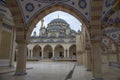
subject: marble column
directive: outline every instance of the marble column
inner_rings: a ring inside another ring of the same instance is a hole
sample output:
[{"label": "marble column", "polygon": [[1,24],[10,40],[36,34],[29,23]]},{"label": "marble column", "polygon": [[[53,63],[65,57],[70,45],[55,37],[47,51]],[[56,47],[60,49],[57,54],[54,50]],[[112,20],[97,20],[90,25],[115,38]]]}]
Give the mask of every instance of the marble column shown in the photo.
[{"label": "marble column", "polygon": [[26,71],[26,64],[27,50],[27,44],[23,41],[17,41],[17,45],[18,43],[17,48],[17,62],[15,75],[19,76],[20,75],[26,75],[27,74]]},{"label": "marble column", "polygon": [[91,41],[92,45],[91,51],[92,53],[92,60],[93,58],[92,62],[93,60],[92,65],[92,70],[93,76],[95,79],[96,80],[103,80],[102,75],[102,58],[101,60],[102,54],[101,55],[102,52],[100,44],[102,42],[100,41],[93,40]]}]

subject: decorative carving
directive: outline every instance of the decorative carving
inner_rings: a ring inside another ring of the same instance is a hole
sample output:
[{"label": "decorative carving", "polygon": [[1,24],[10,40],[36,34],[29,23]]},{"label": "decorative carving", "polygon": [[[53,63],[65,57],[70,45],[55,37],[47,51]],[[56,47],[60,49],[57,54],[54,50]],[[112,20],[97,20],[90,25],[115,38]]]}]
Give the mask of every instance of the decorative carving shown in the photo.
[{"label": "decorative carving", "polygon": [[27,3],[25,7],[26,11],[31,12],[34,10],[34,5],[31,3]]},{"label": "decorative carving", "polygon": [[114,4],[116,0],[106,0],[105,2],[105,6],[108,7],[109,7]]},{"label": "decorative carving", "polygon": [[80,8],[85,9],[87,5],[87,4],[86,0],[79,0],[79,3],[78,4]]},{"label": "decorative carving", "polygon": [[34,0],[40,2],[47,3],[60,2],[66,2],[71,0]]}]

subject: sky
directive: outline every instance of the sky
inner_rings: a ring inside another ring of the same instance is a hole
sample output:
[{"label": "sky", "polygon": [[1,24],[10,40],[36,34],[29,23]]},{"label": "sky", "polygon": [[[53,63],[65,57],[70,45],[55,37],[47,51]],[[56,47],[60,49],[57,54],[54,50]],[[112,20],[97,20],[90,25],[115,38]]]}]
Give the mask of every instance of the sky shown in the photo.
[{"label": "sky", "polygon": [[[76,18],[70,14],[62,11],[57,11],[53,12],[44,17],[44,24],[46,28],[47,26],[47,24],[51,22],[50,21],[59,17],[59,18],[64,19],[69,25],[70,23],[70,28],[76,31],[80,30],[81,32],[81,22]],[[36,31],[37,35],[39,34],[39,30],[41,25],[41,21],[39,21],[36,25],[36,26],[33,31],[32,34],[33,36],[33,32]]]}]

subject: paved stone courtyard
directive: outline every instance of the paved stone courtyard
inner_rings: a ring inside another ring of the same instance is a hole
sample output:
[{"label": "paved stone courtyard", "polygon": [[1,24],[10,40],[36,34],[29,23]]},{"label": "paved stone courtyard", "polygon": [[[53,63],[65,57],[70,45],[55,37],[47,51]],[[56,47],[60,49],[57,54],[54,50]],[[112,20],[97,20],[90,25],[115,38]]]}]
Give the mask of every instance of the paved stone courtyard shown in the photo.
[{"label": "paved stone courtyard", "polygon": [[[2,72],[5,74],[0,74],[0,80],[91,80],[93,79],[92,74],[91,72],[85,70],[87,69],[83,66],[81,66],[77,64],[74,62],[44,62],[36,61],[34,62],[27,62],[27,75],[23,76],[14,76],[14,74],[15,68],[10,69],[6,67],[7,68],[3,67],[5,68],[0,68],[0,72],[2,73]],[[103,68],[102,66],[104,80],[120,80],[119,78],[120,74],[119,75],[120,71],[119,69],[113,69],[109,67],[105,64],[105,66],[103,63]],[[8,71],[9,73],[6,72]]]}]

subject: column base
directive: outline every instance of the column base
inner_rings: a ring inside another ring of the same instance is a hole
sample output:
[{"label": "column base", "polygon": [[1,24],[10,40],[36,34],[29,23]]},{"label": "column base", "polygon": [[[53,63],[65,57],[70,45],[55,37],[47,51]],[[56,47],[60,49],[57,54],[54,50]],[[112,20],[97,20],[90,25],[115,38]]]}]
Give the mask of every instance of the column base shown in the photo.
[{"label": "column base", "polygon": [[17,72],[13,75],[18,76],[23,76],[28,74],[25,72]]},{"label": "column base", "polygon": [[94,80],[104,80],[104,78],[93,78],[95,79],[91,79]]}]

